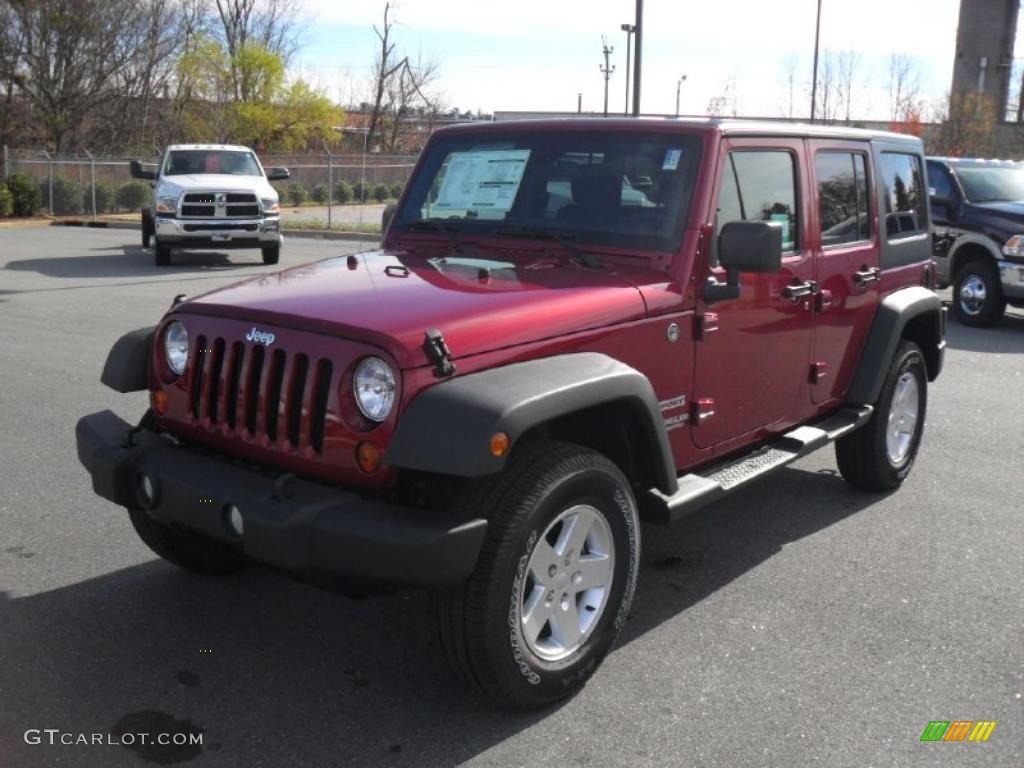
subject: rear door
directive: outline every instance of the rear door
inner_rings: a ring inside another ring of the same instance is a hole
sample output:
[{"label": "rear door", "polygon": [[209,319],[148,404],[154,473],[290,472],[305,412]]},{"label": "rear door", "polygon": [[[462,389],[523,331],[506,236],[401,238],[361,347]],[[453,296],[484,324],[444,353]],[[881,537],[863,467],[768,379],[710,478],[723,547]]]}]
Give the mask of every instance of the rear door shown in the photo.
[{"label": "rear door", "polygon": [[815,279],[818,285],[813,351],[810,370],[812,399],[817,404],[842,397],[851,381],[878,302],[880,282],[879,246],[876,205],[872,194],[874,179],[869,144],[865,142],[837,142],[813,140],[809,142],[816,217],[812,232],[815,254]]},{"label": "rear door", "polygon": [[[705,332],[696,350],[694,440],[700,448],[717,446],[726,451],[806,418],[810,407],[808,370],[813,316],[813,251],[809,248],[806,226],[808,201],[803,139],[736,138],[724,142],[719,164],[715,219],[715,240],[726,222],[741,220],[774,221],[783,228],[783,255],[781,271],[769,274],[742,273],[740,298],[699,307]],[[710,275],[724,282],[727,276],[710,254]]]}]

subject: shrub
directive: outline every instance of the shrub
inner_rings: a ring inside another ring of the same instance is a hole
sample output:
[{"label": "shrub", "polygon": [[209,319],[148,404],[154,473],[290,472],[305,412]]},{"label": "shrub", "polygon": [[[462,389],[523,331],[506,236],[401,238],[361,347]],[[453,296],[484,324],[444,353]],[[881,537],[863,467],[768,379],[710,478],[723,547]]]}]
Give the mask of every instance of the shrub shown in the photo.
[{"label": "shrub", "polygon": [[389,188],[386,184],[380,183],[375,186],[373,190],[373,198],[379,202],[384,202],[389,198],[390,194]]},{"label": "shrub", "polygon": [[343,204],[351,202],[353,198],[353,190],[351,185],[345,180],[338,180],[334,186],[334,200],[336,203]]},{"label": "shrub", "polygon": [[36,215],[42,207],[42,198],[38,184],[31,178],[22,174],[13,174],[7,179],[6,186],[12,196],[13,208],[13,215],[23,217]]},{"label": "shrub", "polygon": [[[113,208],[116,192],[112,186],[104,182],[96,182],[95,189],[96,213],[98,214],[111,212]],[[82,197],[82,211],[87,214],[91,214],[93,199],[91,186],[87,185],[83,188]]]},{"label": "shrub", "polygon": [[292,205],[296,206],[300,206],[305,203],[308,197],[308,193],[304,186],[298,182],[293,182],[288,189],[288,198]]},{"label": "shrub", "polygon": [[357,181],[352,184],[353,193],[353,197],[356,202],[365,202],[368,196],[369,188],[365,189],[362,181]]},{"label": "shrub", "polygon": [[13,201],[13,196],[6,185],[0,185],[0,217],[10,217],[13,213],[14,206]]},{"label": "shrub", "polygon": [[312,199],[319,204],[325,204],[328,202],[329,194],[329,187],[325,184],[317,184],[314,188],[311,194]]},{"label": "shrub", "polygon": [[389,186],[390,196],[396,199],[400,197],[404,189],[405,184],[402,182],[394,182]]},{"label": "shrub", "polygon": [[150,188],[147,183],[140,181],[132,181],[123,185],[117,190],[116,197],[117,208],[126,211],[138,211],[148,203],[150,198]]}]

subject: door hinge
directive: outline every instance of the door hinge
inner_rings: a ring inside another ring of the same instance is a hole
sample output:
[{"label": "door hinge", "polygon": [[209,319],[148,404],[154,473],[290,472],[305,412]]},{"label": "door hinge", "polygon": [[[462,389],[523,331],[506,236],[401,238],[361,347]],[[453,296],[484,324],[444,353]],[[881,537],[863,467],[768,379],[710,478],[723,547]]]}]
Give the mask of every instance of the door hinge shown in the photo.
[{"label": "door hinge", "polygon": [[424,350],[428,358],[435,363],[434,373],[437,378],[451,375],[456,372],[456,365],[451,359],[451,353],[440,330],[436,329],[430,329],[425,332]]},{"label": "door hinge", "polygon": [[718,330],[719,315],[715,312],[705,312],[702,314],[698,315],[695,327],[697,340],[705,340],[707,335]]},{"label": "door hinge", "polygon": [[815,384],[819,382],[826,377],[828,364],[826,362],[818,361],[812,363],[810,367],[810,383]]},{"label": "door hinge", "polygon": [[698,426],[708,419],[715,415],[715,400],[712,398],[699,398],[693,401],[692,409],[691,420],[694,425]]}]

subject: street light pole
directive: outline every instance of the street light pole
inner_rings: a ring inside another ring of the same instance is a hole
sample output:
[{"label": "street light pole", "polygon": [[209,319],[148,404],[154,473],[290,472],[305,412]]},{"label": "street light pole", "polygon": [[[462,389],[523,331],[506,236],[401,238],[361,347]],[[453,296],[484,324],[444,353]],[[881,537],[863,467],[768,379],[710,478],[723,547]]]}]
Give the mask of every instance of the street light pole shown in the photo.
[{"label": "street light pole", "polygon": [[634,28],[635,40],[635,45],[633,57],[634,80],[633,85],[633,115],[636,116],[640,115],[641,92],[642,36],[643,6],[643,0],[636,0],[636,15]]},{"label": "street light pole", "polygon": [[818,0],[817,5],[817,13],[815,43],[813,61],[812,92],[810,122],[814,123],[816,115],[817,80],[819,53],[820,29],[822,0]]},{"label": "street light pole", "polygon": [[604,74],[604,117],[608,117],[609,80],[611,75],[615,69],[615,65],[610,65],[609,60],[611,54],[615,49],[607,45],[606,37],[602,37],[604,64],[602,68],[599,64],[599,70]]},{"label": "street light pole", "polygon": [[676,95],[676,99],[675,116],[679,118],[680,112],[680,96],[681,86],[683,82],[687,79],[687,75],[683,74],[677,81]]},{"label": "street light pole", "polygon": [[626,55],[625,92],[625,104],[624,115],[629,115],[630,103],[630,73],[631,57],[630,53],[631,47],[631,39],[632,35],[635,31],[635,26],[630,24],[621,24],[620,29],[626,33],[627,44]]}]

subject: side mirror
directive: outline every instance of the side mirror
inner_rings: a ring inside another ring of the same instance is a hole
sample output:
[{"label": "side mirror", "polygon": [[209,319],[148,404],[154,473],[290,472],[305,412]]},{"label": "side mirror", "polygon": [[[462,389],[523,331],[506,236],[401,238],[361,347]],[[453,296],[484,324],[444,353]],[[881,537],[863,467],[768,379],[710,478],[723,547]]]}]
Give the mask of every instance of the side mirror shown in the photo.
[{"label": "side mirror", "polygon": [[955,201],[950,197],[936,194],[934,188],[929,188],[929,200],[931,205],[945,207],[951,207],[955,205]]},{"label": "side mirror", "polygon": [[711,277],[705,287],[704,296],[707,303],[739,298],[740,292],[740,276],[742,272],[766,273],[779,272],[782,264],[782,227],[778,223],[755,221],[736,221],[725,224],[719,236],[718,251],[719,264],[727,270],[727,283],[721,283]]},{"label": "side mirror", "polygon": [[284,180],[290,178],[290,170],[284,167],[272,167],[267,170],[267,178],[269,181]]},{"label": "side mirror", "polygon": [[386,205],[382,214],[382,222],[381,229],[382,235],[386,233],[390,223],[396,210],[396,203],[391,203]]},{"label": "side mirror", "polygon": [[155,180],[157,175],[155,171],[144,169],[141,162],[136,159],[134,159],[129,162],[131,175],[133,178],[145,180]]}]

